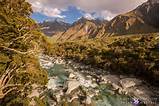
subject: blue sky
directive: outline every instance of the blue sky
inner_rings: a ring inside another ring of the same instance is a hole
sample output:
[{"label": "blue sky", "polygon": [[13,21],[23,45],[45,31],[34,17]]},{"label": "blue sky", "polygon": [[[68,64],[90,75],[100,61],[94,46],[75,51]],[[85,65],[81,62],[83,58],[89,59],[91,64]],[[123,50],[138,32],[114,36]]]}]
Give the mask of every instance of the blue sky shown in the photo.
[{"label": "blue sky", "polygon": [[43,22],[44,20],[48,20],[56,18],[60,18],[64,20],[69,23],[72,23],[79,19],[82,16],[89,19],[102,18],[108,20],[110,20],[117,15],[120,14],[127,12],[134,9],[135,8],[139,5],[146,1],[147,0],[28,0],[31,4],[34,12],[33,13],[31,17],[37,21],[38,22]]},{"label": "blue sky", "polygon": [[[69,6],[67,10],[66,11],[62,11],[61,15],[65,16],[64,19],[66,22],[71,23],[76,22],[74,21],[78,20],[78,18],[82,17],[84,12],[80,10],[73,6]],[[31,16],[32,18],[39,22],[44,22],[42,21],[53,19],[58,17],[51,17],[47,16],[42,13],[38,12],[34,12]]]}]

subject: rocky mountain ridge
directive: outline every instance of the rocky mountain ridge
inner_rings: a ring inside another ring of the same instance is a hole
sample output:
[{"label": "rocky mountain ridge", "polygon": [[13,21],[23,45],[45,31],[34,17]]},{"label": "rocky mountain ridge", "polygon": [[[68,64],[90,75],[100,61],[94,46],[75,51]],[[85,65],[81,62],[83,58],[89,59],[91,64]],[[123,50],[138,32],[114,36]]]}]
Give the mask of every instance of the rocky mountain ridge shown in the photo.
[{"label": "rocky mountain ridge", "polygon": [[109,21],[101,20],[103,21],[96,19],[98,20],[89,20],[83,17],[79,19],[79,20],[72,24],[72,26],[70,28],[59,35],[57,36],[57,40],[69,40],[80,39],[84,39],[88,38],[86,39],[95,38],[100,32],[101,27],[102,29],[103,24],[108,22]]},{"label": "rocky mountain ridge", "polygon": [[40,26],[43,33],[49,36],[52,36],[60,32],[66,31],[71,25],[68,23],[67,23],[64,21],[57,19],[53,20],[48,20],[38,24],[40,25]]},{"label": "rocky mountain ridge", "polygon": [[158,0],[148,0],[148,1],[139,6],[135,9],[127,13],[119,15],[112,19],[109,23],[105,25],[106,33],[106,35],[123,35],[130,34],[145,33],[149,33],[158,32],[158,30],[159,24],[158,26],[159,20],[159,4]]},{"label": "rocky mountain ridge", "polygon": [[[138,34],[149,33],[153,33],[158,32],[159,26],[158,24],[159,20],[159,4],[158,0],[148,0],[148,1],[139,6],[133,10],[124,14],[121,14],[117,16],[110,21],[104,20],[90,20],[83,17],[79,19],[79,20],[75,22],[70,26],[66,28],[68,30],[63,31],[63,30],[59,33],[53,34],[54,36],[53,38],[57,40],[67,40],[84,39],[97,38],[101,38],[116,35]],[[63,25],[62,29],[64,27]]]}]

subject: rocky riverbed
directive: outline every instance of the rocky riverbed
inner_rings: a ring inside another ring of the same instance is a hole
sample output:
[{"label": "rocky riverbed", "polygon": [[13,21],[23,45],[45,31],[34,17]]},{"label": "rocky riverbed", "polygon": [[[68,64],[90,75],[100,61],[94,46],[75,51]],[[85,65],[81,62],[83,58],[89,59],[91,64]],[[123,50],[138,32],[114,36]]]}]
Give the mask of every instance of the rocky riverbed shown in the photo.
[{"label": "rocky riverbed", "polygon": [[158,89],[150,86],[146,82],[136,78],[136,77],[132,76],[116,75],[112,75],[104,70],[92,68],[91,66],[87,66],[80,63],[76,63],[73,61],[69,60],[65,60],[59,57],[50,57],[46,55],[40,55],[40,63],[42,67],[48,70],[49,78],[48,84],[46,85],[47,89],[47,100],[49,105],[52,106],[62,105],[67,106],[80,106],[78,105],[87,106],[133,106],[131,105],[139,106],[139,104],[148,104],[148,106],[158,104]]}]

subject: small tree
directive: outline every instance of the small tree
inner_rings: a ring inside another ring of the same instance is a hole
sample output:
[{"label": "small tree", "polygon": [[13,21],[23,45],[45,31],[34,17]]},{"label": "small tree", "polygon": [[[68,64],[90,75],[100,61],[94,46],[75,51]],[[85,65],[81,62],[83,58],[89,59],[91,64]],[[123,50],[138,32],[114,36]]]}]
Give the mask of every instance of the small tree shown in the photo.
[{"label": "small tree", "polygon": [[[41,69],[41,68],[38,61],[37,56],[41,49],[40,50],[42,44],[42,40],[44,40],[44,35],[43,37],[37,25],[30,17],[31,12],[32,14],[32,9],[30,4],[24,0],[0,0],[0,53],[0,58],[5,55],[6,58],[8,58],[8,61],[0,61],[0,66],[3,66],[3,68],[0,68],[0,101],[5,98],[9,94],[13,92],[13,91],[17,91],[21,93],[20,95],[23,94],[27,94],[25,88],[28,83],[33,84],[33,83],[40,84],[42,85],[47,83],[47,75],[45,71]],[[27,95],[25,95],[24,98],[27,98]],[[19,96],[18,94],[13,96]],[[4,101],[3,104],[5,104]],[[10,98],[12,97],[7,97]]]}]

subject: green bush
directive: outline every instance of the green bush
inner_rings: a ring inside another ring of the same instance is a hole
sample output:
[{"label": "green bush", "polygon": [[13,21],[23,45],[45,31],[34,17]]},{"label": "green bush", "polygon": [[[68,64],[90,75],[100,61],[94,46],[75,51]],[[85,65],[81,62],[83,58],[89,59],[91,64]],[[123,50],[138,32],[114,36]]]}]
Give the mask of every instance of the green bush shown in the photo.
[{"label": "green bush", "polygon": [[[113,73],[129,74],[133,74],[139,77],[145,78],[145,79],[150,81],[151,80],[155,81],[154,84],[158,84],[158,68],[159,62],[158,64],[159,57],[158,53],[159,55],[158,48],[159,42],[157,38],[159,34],[148,34],[144,35],[139,35],[132,37],[119,37],[117,41],[117,38],[118,37],[110,37],[106,38],[106,41],[98,39],[87,40],[83,40],[60,42],[56,42],[53,46],[54,51],[53,55],[60,56],[66,58],[72,59],[76,61],[81,62],[88,65],[92,65],[94,67],[98,67],[106,70],[106,71],[110,70]],[[113,39],[110,41],[108,40]]]}]

